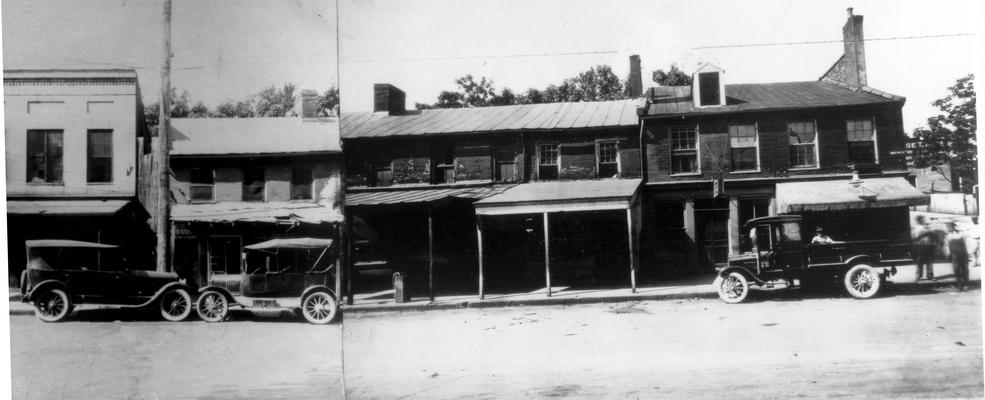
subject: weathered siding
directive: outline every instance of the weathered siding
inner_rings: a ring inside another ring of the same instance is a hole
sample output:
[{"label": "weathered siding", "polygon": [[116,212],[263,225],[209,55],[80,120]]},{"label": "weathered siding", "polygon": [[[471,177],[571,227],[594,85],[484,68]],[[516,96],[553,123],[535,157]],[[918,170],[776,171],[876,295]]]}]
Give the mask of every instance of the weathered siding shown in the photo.
[{"label": "weathered siding", "polygon": [[234,158],[219,160],[200,160],[184,158],[172,161],[173,177],[171,183],[171,189],[175,203],[189,203],[190,173],[191,168],[213,168],[215,172],[215,183],[213,187],[214,201],[218,202],[229,201],[242,201],[242,187],[243,169],[264,167],[265,171],[265,202],[291,201],[291,169],[311,169],[313,177],[312,188],[312,199],[299,201],[313,201],[336,196],[326,189],[332,179],[339,180],[340,162],[333,156],[304,156],[295,158],[283,157],[268,159],[245,159]]}]

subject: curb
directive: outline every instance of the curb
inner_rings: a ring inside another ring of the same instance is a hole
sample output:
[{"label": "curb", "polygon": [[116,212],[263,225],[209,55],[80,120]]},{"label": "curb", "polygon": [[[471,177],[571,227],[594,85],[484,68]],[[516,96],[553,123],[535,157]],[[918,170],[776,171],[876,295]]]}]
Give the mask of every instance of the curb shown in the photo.
[{"label": "curb", "polygon": [[719,297],[716,292],[694,292],[692,293],[655,294],[627,297],[629,296],[610,296],[592,297],[550,298],[519,300],[470,300],[452,303],[429,303],[404,306],[383,305],[377,306],[342,306],[343,312],[352,313],[391,312],[445,310],[453,309],[513,307],[557,305],[567,305],[648,301],[684,300],[691,299],[711,299]]}]

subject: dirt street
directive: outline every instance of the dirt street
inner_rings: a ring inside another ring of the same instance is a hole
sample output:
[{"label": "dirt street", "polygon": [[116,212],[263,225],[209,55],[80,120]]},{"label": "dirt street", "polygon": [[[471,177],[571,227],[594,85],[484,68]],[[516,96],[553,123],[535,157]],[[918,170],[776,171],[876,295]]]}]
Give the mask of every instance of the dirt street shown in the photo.
[{"label": "dirt street", "polygon": [[156,315],[124,313],[114,310],[91,310],[63,323],[44,323],[31,316],[10,316],[12,391],[13,399],[337,399],[343,397],[340,349],[341,325],[315,326],[294,319],[236,314],[236,320],[213,324],[196,321],[178,323],[159,321]]},{"label": "dirt street", "polygon": [[745,304],[729,305],[716,300],[676,301],[393,313],[347,314],[344,337],[347,398],[491,399],[496,398],[796,398],[836,397],[855,398],[981,398],[983,394],[981,291],[962,292],[943,288],[896,294],[869,300],[824,296],[781,295]]}]

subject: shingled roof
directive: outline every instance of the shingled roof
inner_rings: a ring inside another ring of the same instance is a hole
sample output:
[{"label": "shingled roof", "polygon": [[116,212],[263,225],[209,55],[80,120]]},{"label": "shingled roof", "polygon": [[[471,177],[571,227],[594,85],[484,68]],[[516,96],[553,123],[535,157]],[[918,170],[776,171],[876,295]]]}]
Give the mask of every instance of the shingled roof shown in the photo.
[{"label": "shingled roof", "polygon": [[905,98],[866,87],[858,91],[839,84],[819,81],[769,83],[751,84],[732,84],[724,85],[727,101],[725,106],[700,108],[694,106],[690,86],[668,86],[655,88],[653,97],[646,107],[646,116],[708,115],[748,111],[759,111],[783,109],[800,109],[824,107],[895,103],[905,102]]},{"label": "shingled roof", "polygon": [[642,103],[641,99],[517,105],[473,108],[443,109],[412,111],[397,115],[391,115],[384,112],[365,112],[344,114],[342,120],[342,135],[344,139],[357,138],[485,133],[499,131],[525,131],[638,126],[636,110]]}]

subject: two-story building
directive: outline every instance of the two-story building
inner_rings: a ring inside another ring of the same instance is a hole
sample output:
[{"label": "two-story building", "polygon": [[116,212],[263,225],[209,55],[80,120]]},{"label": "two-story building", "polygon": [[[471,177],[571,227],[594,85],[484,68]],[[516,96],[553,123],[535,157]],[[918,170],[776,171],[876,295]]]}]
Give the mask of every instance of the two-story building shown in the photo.
[{"label": "two-story building", "polygon": [[[691,268],[723,263],[729,255],[751,250],[751,243],[740,227],[751,218],[784,213],[802,214],[809,229],[822,225],[837,240],[906,238],[909,233],[908,205],[927,204],[927,197],[907,183],[905,159],[899,156],[905,148],[906,137],[902,122],[902,108],[906,99],[867,86],[862,25],[862,18],[850,10],[844,29],[844,54],[818,81],[753,84],[728,84],[724,70],[708,64],[694,73],[691,87],[653,87],[641,112],[641,137],[645,150],[644,218],[643,247],[648,273],[666,273],[679,266]],[[814,231],[801,233],[809,238]]]},{"label": "two-story building", "polygon": [[242,248],[246,245],[275,238],[288,237],[337,238],[342,219],[338,195],[341,191],[341,153],[337,118],[177,118],[171,120],[171,179],[172,265],[176,268],[191,268],[200,284],[215,274],[238,274],[243,272]]},{"label": "two-story building", "polygon": [[147,134],[137,76],[134,70],[4,70],[5,144],[9,269],[13,280],[24,267],[24,240],[46,238],[71,239],[123,245],[133,265],[153,268],[154,237],[147,224],[148,213],[137,200],[138,138]]},{"label": "two-story building", "polygon": [[406,111],[403,92],[389,84],[374,85],[375,111],[344,114],[342,124],[347,180],[346,208],[348,220],[354,222],[354,254],[350,278],[356,279],[354,290],[365,291],[372,287],[368,277],[381,270],[404,272],[415,294],[465,293],[530,290],[553,285],[575,285],[617,280],[630,284],[638,205],[637,191],[642,173],[637,111],[639,99],[628,100]]}]

